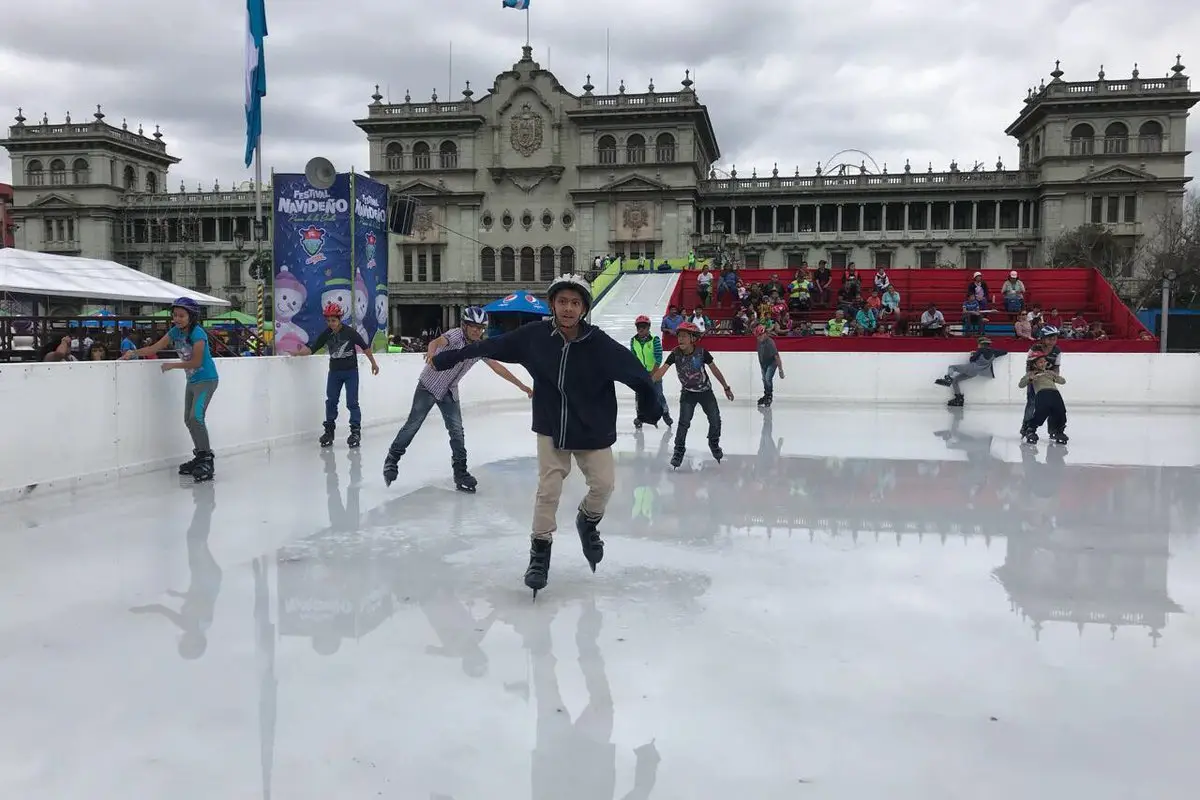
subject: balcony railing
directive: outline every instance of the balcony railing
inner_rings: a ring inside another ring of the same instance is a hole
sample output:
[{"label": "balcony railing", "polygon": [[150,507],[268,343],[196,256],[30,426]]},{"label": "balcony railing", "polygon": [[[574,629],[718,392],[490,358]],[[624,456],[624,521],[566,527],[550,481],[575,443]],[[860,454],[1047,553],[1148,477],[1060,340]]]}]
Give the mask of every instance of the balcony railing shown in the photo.
[{"label": "balcony railing", "polygon": [[839,176],[760,177],[712,179],[700,182],[699,188],[702,193],[769,192],[792,192],[798,190],[841,192],[857,190],[880,190],[913,188],[978,188],[989,187],[1028,188],[1034,186],[1036,173],[1022,170],[1011,171],[874,174]]}]

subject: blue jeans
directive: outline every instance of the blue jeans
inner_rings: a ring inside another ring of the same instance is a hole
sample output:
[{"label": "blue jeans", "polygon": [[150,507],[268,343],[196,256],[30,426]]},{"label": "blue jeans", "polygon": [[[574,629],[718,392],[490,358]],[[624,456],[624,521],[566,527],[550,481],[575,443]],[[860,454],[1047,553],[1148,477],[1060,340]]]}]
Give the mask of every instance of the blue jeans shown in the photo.
[{"label": "blue jeans", "polygon": [[338,409],[342,388],[345,387],[346,403],[350,416],[350,427],[357,427],[361,426],[361,411],[359,403],[359,374],[357,370],[346,370],[330,371],[327,378],[326,397],[326,423],[331,424],[336,421],[338,414]]},{"label": "blue jeans", "polygon": [[432,394],[419,384],[414,393],[412,406],[408,418],[397,434],[389,448],[388,459],[397,461],[402,457],[422,426],[427,416],[435,405],[439,408],[447,431],[449,435],[452,458],[452,466],[456,475],[465,472],[467,468],[467,457],[460,403],[450,391],[440,400],[436,400]]},{"label": "blue jeans", "polygon": [[778,364],[772,363],[768,365],[761,366],[764,391],[764,396],[768,398],[773,397],[773,381],[778,369]]}]

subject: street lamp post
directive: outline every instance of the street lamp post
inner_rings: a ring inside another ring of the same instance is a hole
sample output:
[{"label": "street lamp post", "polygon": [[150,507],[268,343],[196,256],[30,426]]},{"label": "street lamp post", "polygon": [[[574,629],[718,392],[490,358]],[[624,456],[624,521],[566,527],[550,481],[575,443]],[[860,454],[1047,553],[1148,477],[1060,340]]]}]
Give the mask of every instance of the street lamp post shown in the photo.
[{"label": "street lamp post", "polygon": [[737,237],[739,249],[739,257],[743,268],[746,268],[746,251],[749,235],[747,231],[742,230],[737,232]]},{"label": "street lamp post", "polygon": [[1162,282],[1161,309],[1160,353],[1167,354],[1171,288],[1178,275],[1172,270],[1168,270],[1164,275]]}]

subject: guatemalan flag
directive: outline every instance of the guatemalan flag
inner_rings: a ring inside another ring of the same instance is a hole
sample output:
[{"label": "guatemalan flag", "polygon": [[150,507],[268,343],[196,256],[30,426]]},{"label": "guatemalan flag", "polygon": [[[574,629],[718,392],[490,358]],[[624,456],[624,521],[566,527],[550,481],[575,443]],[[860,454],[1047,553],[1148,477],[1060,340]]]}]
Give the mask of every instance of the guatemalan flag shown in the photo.
[{"label": "guatemalan flag", "polygon": [[527,10],[529,7],[530,0],[502,0],[502,6],[505,8],[510,8],[520,10]]},{"label": "guatemalan flag", "polygon": [[265,9],[265,0],[247,0],[247,29],[245,75],[245,106],[247,126],[247,137],[245,153],[245,166],[249,167],[253,162],[262,132],[262,98],[267,94],[264,52],[264,40],[267,35],[267,27]]}]

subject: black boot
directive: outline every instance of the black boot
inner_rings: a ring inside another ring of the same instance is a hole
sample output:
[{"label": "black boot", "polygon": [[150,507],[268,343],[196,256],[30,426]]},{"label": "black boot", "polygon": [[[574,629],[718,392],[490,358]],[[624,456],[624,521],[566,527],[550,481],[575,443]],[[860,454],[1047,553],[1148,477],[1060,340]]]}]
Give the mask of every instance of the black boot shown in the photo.
[{"label": "black boot", "polygon": [[551,558],[552,542],[547,539],[532,538],[531,542],[530,559],[524,578],[525,585],[533,591],[535,600],[537,592],[545,588],[548,581],[548,574]]},{"label": "black boot", "polygon": [[389,450],[387,457],[385,459],[383,470],[383,476],[385,481],[385,485],[390,486],[398,478],[398,461],[400,457]]},{"label": "black boot", "polygon": [[685,447],[681,445],[676,445],[672,456],[670,460],[670,465],[674,468],[680,467],[684,458],[685,452]]},{"label": "black boot", "polygon": [[347,439],[347,444],[349,448],[358,448],[361,442],[361,436],[360,427],[357,425],[350,425],[350,433]]},{"label": "black boot", "polygon": [[951,400],[947,402],[947,406],[952,407],[960,407],[964,406],[965,400],[964,395],[960,394],[955,394]]},{"label": "black boot", "polygon": [[951,386],[952,382],[950,376],[944,376],[940,378],[935,380],[935,384],[942,386],[947,387]]},{"label": "black boot", "polygon": [[197,461],[192,470],[191,475],[196,483],[211,481],[214,477],[215,472],[214,465],[214,457],[212,451],[197,451]]},{"label": "black boot", "polygon": [[1059,430],[1050,432],[1050,439],[1055,443],[1064,445],[1069,442],[1069,438],[1065,433],[1065,431]]},{"label": "black boot", "polygon": [[331,422],[326,422],[324,425],[324,431],[319,440],[320,446],[323,447],[328,447],[333,444],[335,432],[335,424]]},{"label": "black boot", "polygon": [[180,464],[178,468],[178,474],[182,476],[185,475],[191,475],[194,469],[200,460],[200,450],[193,450],[193,458]]},{"label": "black boot", "polygon": [[467,470],[465,464],[453,464],[455,486],[458,490],[470,493],[475,493],[478,482]]},{"label": "black boot", "polygon": [[580,539],[583,552],[594,574],[596,570],[596,565],[603,560],[604,552],[604,543],[599,534],[597,527],[602,517],[589,517],[581,506],[577,513],[576,526]]},{"label": "black boot", "polygon": [[710,440],[709,445],[711,453],[718,463],[722,461],[724,454],[717,440]]},{"label": "black boot", "polygon": [[766,395],[764,395],[757,400],[757,406],[762,407],[768,403],[768,399]]},{"label": "black boot", "polygon": [[668,427],[673,426],[674,422],[669,412],[664,412],[663,416],[663,420]]}]

